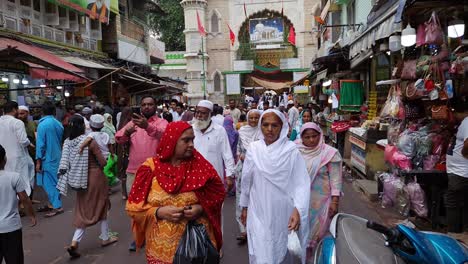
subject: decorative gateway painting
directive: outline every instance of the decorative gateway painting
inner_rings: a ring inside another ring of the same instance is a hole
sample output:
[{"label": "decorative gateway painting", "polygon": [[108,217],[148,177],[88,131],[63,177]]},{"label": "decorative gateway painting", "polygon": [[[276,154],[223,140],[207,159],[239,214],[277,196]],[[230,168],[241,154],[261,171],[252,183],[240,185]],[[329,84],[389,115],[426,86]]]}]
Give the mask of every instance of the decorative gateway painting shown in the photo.
[{"label": "decorative gateway painting", "polygon": [[71,8],[79,12],[84,13],[90,17],[91,19],[98,20],[102,23],[109,23],[110,10],[118,10],[118,0],[67,0],[49,0],[49,2],[54,3]]},{"label": "decorative gateway painting", "polygon": [[275,43],[284,41],[283,34],[284,36],[284,24],[282,18],[257,18],[255,19],[251,19],[249,25],[250,41],[252,44],[265,43]]}]

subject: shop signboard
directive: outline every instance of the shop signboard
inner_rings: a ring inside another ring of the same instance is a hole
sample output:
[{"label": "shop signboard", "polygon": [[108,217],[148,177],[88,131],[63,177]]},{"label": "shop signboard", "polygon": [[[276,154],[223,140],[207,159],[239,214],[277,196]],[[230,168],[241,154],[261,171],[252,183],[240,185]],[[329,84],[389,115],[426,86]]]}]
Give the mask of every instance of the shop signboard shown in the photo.
[{"label": "shop signboard", "polygon": [[357,169],[365,175],[366,173],[366,155],[365,151],[364,151],[355,145],[352,145],[351,150],[351,164]]},{"label": "shop signboard", "polygon": [[294,93],[297,94],[307,94],[309,90],[309,87],[304,85],[298,85],[294,87]]},{"label": "shop signboard", "polygon": [[237,95],[241,94],[241,87],[240,78],[240,74],[226,74],[226,94],[229,95]]},{"label": "shop signboard", "polygon": [[282,18],[276,17],[278,18],[260,18],[250,19],[249,23],[250,43],[254,44],[269,43],[273,43],[284,42],[284,37],[283,39],[284,31],[284,24]]},{"label": "shop signboard", "polygon": [[87,15],[92,19],[98,19],[102,23],[108,23],[111,9],[114,12],[118,13],[118,0],[48,0],[49,2],[70,8],[77,11],[81,13],[85,13]]}]

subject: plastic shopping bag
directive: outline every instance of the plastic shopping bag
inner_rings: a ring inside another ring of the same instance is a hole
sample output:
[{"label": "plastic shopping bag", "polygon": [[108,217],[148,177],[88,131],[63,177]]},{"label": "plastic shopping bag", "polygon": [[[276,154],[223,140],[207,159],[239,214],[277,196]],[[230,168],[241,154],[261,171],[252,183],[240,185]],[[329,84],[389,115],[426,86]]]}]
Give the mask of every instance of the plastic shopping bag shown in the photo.
[{"label": "plastic shopping bag", "polygon": [[173,264],[218,264],[220,260],[220,256],[216,249],[213,245],[203,224],[201,224],[191,221],[187,224],[185,232],[182,237],[179,244],[177,249],[173,260]]},{"label": "plastic shopping bag", "polygon": [[416,178],[412,182],[408,183],[406,187],[406,190],[409,196],[411,205],[411,209],[415,212],[417,216],[425,218],[428,214],[428,208],[426,204],[426,198],[424,190],[421,187],[418,183],[417,183]]},{"label": "plastic shopping bag", "polygon": [[105,166],[103,171],[108,180],[109,187],[110,186],[114,186],[117,182],[117,155],[113,154],[115,155],[109,155],[106,166]]},{"label": "plastic shopping bag", "polygon": [[296,260],[300,261],[302,258],[302,251],[301,244],[296,231],[291,231],[288,236],[288,242],[287,247],[290,255]]}]

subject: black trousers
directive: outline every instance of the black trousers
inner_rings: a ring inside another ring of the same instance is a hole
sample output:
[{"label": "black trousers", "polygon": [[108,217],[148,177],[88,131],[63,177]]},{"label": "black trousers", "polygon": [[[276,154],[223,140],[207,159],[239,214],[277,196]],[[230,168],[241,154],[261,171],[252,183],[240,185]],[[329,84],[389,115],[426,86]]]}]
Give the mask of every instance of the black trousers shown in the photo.
[{"label": "black trousers", "polygon": [[448,174],[448,187],[446,197],[447,221],[448,232],[459,233],[463,232],[464,226],[464,221],[468,221],[466,217],[466,209],[468,201],[466,199],[468,191],[468,178],[459,176],[454,174]]},{"label": "black trousers", "polygon": [[6,264],[23,264],[24,262],[23,246],[22,239],[22,230],[20,229],[15,231],[7,233],[0,233],[0,264],[5,259]]}]

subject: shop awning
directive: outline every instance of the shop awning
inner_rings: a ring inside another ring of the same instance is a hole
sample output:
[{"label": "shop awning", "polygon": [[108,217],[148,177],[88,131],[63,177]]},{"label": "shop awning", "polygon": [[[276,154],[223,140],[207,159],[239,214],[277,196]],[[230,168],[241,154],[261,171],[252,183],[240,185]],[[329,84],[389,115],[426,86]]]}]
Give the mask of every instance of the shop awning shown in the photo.
[{"label": "shop awning", "polygon": [[291,86],[292,82],[273,82],[265,80],[260,79],[253,76],[251,76],[252,80],[260,86],[264,87],[265,89],[272,90],[278,90],[286,88],[288,88]]},{"label": "shop awning", "polygon": [[91,60],[87,60],[79,57],[65,56],[60,56],[63,60],[71,64],[76,65],[81,67],[90,68],[101,70],[115,70],[116,68],[109,65],[107,65],[95,62]]},{"label": "shop awning", "polygon": [[29,66],[29,74],[30,74],[32,78],[36,79],[57,80],[65,80],[69,81],[78,82],[83,81],[83,79],[74,75],[55,70],[49,69],[43,66],[29,62],[25,61],[22,62]]},{"label": "shop awning", "polygon": [[350,45],[349,59],[356,57],[360,52],[365,52],[373,47],[371,46],[375,44],[377,40],[389,37],[392,33],[401,31],[401,25],[394,23],[395,19],[395,15],[399,5],[399,1],[398,1],[376,20],[361,34],[352,41]]},{"label": "shop awning", "polygon": [[50,68],[59,71],[74,75],[82,79],[80,80],[86,82],[87,78],[83,76],[84,71],[77,67],[63,60],[57,56],[52,54],[45,50],[38,47],[26,44],[12,39],[6,38],[0,38],[0,58],[6,58],[19,62],[26,61]]},{"label": "shop awning", "polygon": [[313,80],[312,85],[316,85],[321,82],[320,81],[320,80],[325,79],[327,76],[328,69],[325,69],[317,73],[316,74]]}]

